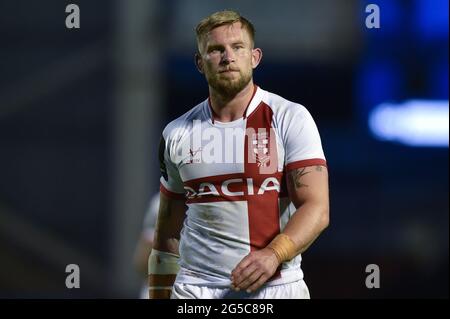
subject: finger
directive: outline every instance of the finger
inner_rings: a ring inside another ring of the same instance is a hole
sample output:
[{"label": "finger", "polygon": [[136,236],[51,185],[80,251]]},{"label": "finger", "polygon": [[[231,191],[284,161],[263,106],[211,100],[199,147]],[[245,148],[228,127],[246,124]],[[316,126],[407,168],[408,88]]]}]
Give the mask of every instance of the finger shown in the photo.
[{"label": "finger", "polygon": [[241,290],[248,290],[263,274],[263,273],[260,269],[256,270],[249,276],[243,281],[239,284],[238,288]]},{"label": "finger", "polygon": [[269,277],[268,275],[264,274],[262,274],[254,283],[247,288],[246,289],[247,292],[250,293],[255,291],[261,287],[267,280]]},{"label": "finger", "polygon": [[249,277],[258,269],[256,265],[253,263],[251,264],[237,275],[234,279],[233,284],[238,287],[240,287],[241,283]]},{"label": "finger", "polygon": [[236,266],[232,272],[231,275],[232,278],[236,278],[240,273],[243,269],[244,269],[250,264],[252,260],[251,258],[251,254],[249,254],[240,261]]}]

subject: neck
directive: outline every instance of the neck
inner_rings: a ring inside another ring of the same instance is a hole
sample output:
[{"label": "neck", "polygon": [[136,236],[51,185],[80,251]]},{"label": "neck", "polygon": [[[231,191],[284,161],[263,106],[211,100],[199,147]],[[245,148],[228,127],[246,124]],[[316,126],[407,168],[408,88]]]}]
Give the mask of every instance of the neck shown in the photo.
[{"label": "neck", "polygon": [[238,119],[244,116],[244,113],[253,95],[254,91],[254,85],[252,79],[246,86],[246,87],[234,96],[231,97],[222,95],[211,87],[209,87],[210,99],[211,106],[213,111],[213,118],[221,122],[230,122]]}]

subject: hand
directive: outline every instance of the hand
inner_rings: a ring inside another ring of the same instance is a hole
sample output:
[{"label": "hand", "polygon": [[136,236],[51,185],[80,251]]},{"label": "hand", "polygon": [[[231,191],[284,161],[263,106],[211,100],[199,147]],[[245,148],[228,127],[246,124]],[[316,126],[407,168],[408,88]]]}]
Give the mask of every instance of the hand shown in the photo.
[{"label": "hand", "polygon": [[273,275],[279,266],[279,261],[271,248],[264,248],[260,250],[252,252],[242,259],[231,273],[232,287],[235,291],[245,290],[250,293],[258,289]]}]

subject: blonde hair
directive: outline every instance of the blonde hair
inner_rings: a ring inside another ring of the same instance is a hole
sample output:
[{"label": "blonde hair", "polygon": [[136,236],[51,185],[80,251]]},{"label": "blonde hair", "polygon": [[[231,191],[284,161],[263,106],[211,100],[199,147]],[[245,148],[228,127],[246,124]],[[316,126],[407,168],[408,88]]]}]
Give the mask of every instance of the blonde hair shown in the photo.
[{"label": "blonde hair", "polygon": [[254,45],[255,31],[253,24],[248,20],[235,11],[229,10],[219,11],[214,13],[200,21],[195,30],[196,32],[198,48],[200,52],[200,45],[203,40],[207,34],[213,29],[220,26],[230,24],[237,22],[241,22],[242,28],[246,29],[250,36],[253,45]]}]

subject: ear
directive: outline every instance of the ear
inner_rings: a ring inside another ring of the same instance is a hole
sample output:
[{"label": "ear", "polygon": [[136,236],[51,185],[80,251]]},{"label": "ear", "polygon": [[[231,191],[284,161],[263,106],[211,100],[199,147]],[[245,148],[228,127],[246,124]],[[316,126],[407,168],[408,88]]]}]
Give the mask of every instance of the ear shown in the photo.
[{"label": "ear", "polygon": [[254,48],[256,49],[252,49],[252,68],[255,69],[259,64],[262,58],[262,50],[259,48]]},{"label": "ear", "polygon": [[203,61],[201,56],[200,53],[196,53],[195,56],[195,64],[199,72],[202,74],[204,73],[203,70]]}]

